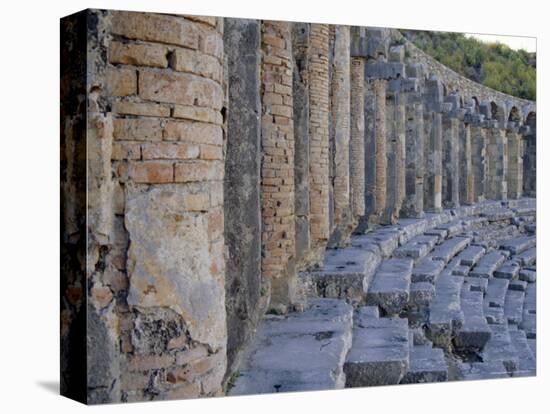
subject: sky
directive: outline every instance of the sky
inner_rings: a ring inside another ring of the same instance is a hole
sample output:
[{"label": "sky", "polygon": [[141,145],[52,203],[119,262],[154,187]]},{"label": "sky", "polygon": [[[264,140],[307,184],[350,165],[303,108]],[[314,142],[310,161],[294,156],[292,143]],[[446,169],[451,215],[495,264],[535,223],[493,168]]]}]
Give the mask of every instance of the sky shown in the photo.
[{"label": "sky", "polygon": [[522,49],[526,50],[528,52],[536,52],[536,38],[532,37],[513,36],[495,35],[478,34],[464,33],[468,37],[472,37],[484,42],[492,43],[497,42],[504,44],[515,50]]}]

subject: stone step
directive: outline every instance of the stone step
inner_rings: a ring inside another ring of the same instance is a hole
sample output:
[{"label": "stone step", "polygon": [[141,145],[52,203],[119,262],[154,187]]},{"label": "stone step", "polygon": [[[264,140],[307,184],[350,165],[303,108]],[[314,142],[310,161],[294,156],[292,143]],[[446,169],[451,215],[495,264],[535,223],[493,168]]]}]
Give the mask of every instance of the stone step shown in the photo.
[{"label": "stone step", "polygon": [[413,238],[405,244],[399,247],[393,252],[393,256],[400,258],[408,257],[417,260],[421,259],[428,254],[432,250],[439,240],[439,236],[420,235]]},{"label": "stone step", "polygon": [[536,281],[536,271],[531,270],[527,269],[521,269],[519,273],[519,280],[525,281],[529,283],[532,283]]},{"label": "stone step", "polygon": [[521,266],[531,266],[536,263],[536,248],[531,248],[513,257],[513,259],[517,261]]},{"label": "stone step", "polygon": [[312,297],[340,298],[359,303],[364,302],[366,291],[381,260],[381,256],[378,249],[375,245],[368,245],[361,248],[353,247],[338,249],[327,249],[322,268],[300,272],[299,279],[302,289],[307,296]]},{"label": "stone step", "polygon": [[503,309],[504,307],[506,295],[509,286],[509,282],[507,279],[489,278],[488,282],[486,294],[484,298],[484,302],[486,307],[493,308],[499,308]]},{"label": "stone step", "polygon": [[509,333],[512,345],[514,346],[518,358],[519,364],[518,368],[514,374],[514,376],[532,376],[536,375],[536,356],[533,352],[524,331],[520,330],[510,331]]},{"label": "stone step", "polygon": [[491,251],[483,256],[469,274],[469,276],[474,277],[480,277],[489,278],[493,276],[493,272],[506,260],[506,254],[502,251]]},{"label": "stone step", "polygon": [[389,226],[384,228],[380,228],[367,234],[354,236],[351,239],[351,243],[352,247],[365,248],[374,244],[377,246],[383,258],[386,259],[390,257],[399,244],[400,233],[398,227],[394,226]]},{"label": "stone step", "polygon": [[510,280],[517,279],[520,270],[520,266],[516,261],[512,260],[506,260],[500,267],[494,271],[493,276],[496,278],[502,278]]},{"label": "stone step", "polygon": [[464,277],[464,284],[468,287],[470,291],[479,291],[485,293],[486,293],[488,287],[488,283],[489,279],[474,277]]},{"label": "stone step", "polygon": [[500,249],[509,251],[513,255],[517,255],[529,249],[534,247],[536,243],[536,237],[532,236],[523,236],[517,238],[511,239],[504,242],[500,245]]},{"label": "stone step", "polygon": [[463,226],[464,231],[468,231],[479,230],[483,228],[488,225],[488,220],[484,217],[467,217],[462,220]]},{"label": "stone step", "polygon": [[241,395],[250,394],[343,388],[345,384],[343,365],[352,342],[352,307],[341,300],[333,299],[313,299],[305,311],[292,313],[282,317],[270,316],[261,321],[254,337],[243,354],[239,375],[228,395]]},{"label": "stone step", "polygon": [[506,221],[512,219],[514,216],[514,211],[504,207],[500,207],[502,208],[496,208],[492,210],[489,212],[482,213],[482,216],[486,217],[489,222],[502,221]]},{"label": "stone step", "polygon": [[483,308],[483,292],[472,291],[463,288],[461,292],[461,307],[464,317],[464,321],[462,325],[458,330],[453,342],[457,349],[469,351],[478,351],[482,349],[490,338],[491,332],[484,315]]},{"label": "stone step", "polygon": [[347,356],[344,366],[344,370],[346,378],[346,387],[355,387],[398,384],[406,373],[409,366],[409,335],[407,319],[395,317],[389,318],[380,318],[378,314],[378,308],[367,306],[355,310],[352,346]]},{"label": "stone step", "polygon": [[412,282],[410,286],[409,305],[408,303],[409,309],[422,309],[427,308],[433,299],[435,295],[435,288],[433,284],[429,282]]},{"label": "stone step", "polygon": [[523,305],[523,309],[522,318],[519,328],[524,331],[528,339],[536,339],[536,282],[528,284],[525,292],[525,296]]},{"label": "stone step", "polygon": [[457,376],[459,380],[482,380],[487,379],[506,378],[510,376],[503,363],[499,361],[495,361],[493,362],[475,362],[459,363],[457,369]]},{"label": "stone step", "polygon": [[401,381],[402,384],[415,383],[443,382],[448,380],[448,367],[445,359],[443,350],[438,348],[434,348],[430,345],[413,345],[410,347],[409,362],[409,367],[407,372]]},{"label": "stone step", "polygon": [[393,258],[382,262],[375,274],[366,296],[366,304],[372,306],[379,306],[389,315],[396,315],[408,304],[412,270],[413,266],[413,260],[409,258]]},{"label": "stone step", "polygon": [[445,262],[440,260],[433,260],[432,257],[426,257],[414,265],[412,272],[412,282],[429,282],[434,284],[439,275],[445,266]]},{"label": "stone step", "polygon": [[461,220],[455,220],[435,227],[436,230],[444,230],[447,232],[446,235],[447,238],[451,238],[461,233],[464,229],[463,221]]},{"label": "stone step", "polygon": [[525,292],[518,290],[514,290],[508,289],[506,295],[504,308],[504,312],[509,324],[519,325],[522,321],[523,315],[523,308],[525,296]]},{"label": "stone step", "polygon": [[478,262],[484,255],[486,251],[484,247],[477,245],[471,245],[459,254],[458,256],[460,259],[460,264],[471,267],[475,266]]},{"label": "stone step", "polygon": [[474,237],[473,242],[475,243],[484,244],[488,248],[498,248],[502,240],[510,239],[519,236],[519,231],[516,225],[511,225],[503,227],[499,226],[491,226],[481,231]]},{"label": "stone step", "polygon": [[490,325],[491,332],[491,336],[489,340],[486,344],[480,356],[484,362],[495,361],[499,361],[503,363],[509,373],[512,374],[519,369],[519,358],[515,347],[512,343],[510,333],[507,326],[505,325]]},{"label": "stone step", "polygon": [[444,348],[450,348],[453,337],[455,333],[462,325],[464,321],[464,315],[461,308],[460,296],[464,282],[464,278],[459,276],[445,275],[438,279],[435,285],[435,295],[430,305],[428,328],[430,338],[435,345]]},{"label": "stone step", "polygon": [[509,288],[509,289],[514,290],[518,290],[524,292],[525,292],[528,284],[528,282],[519,280],[512,280],[514,281],[510,281]]},{"label": "stone step", "polygon": [[431,254],[432,260],[441,260],[447,263],[455,256],[460,252],[466,248],[469,244],[471,240],[469,237],[454,237],[454,238],[447,240],[435,248]]},{"label": "stone step", "polygon": [[447,238],[448,232],[447,230],[443,229],[429,229],[424,232],[424,235],[431,236],[436,236],[439,238],[439,242],[441,242]]}]

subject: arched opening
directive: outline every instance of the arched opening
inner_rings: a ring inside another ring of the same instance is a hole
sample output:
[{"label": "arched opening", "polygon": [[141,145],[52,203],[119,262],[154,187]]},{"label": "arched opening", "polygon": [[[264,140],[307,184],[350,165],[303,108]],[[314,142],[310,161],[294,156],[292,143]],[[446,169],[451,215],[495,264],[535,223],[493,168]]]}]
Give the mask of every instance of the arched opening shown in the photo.
[{"label": "arched opening", "polygon": [[521,116],[517,107],[515,106],[513,106],[510,111],[508,119],[508,121],[515,122],[519,125],[520,123],[521,125]]},{"label": "arched opening", "polygon": [[535,130],[536,128],[536,113],[534,112],[529,112],[529,114],[527,116],[525,123],[526,125],[530,126],[531,130]]}]

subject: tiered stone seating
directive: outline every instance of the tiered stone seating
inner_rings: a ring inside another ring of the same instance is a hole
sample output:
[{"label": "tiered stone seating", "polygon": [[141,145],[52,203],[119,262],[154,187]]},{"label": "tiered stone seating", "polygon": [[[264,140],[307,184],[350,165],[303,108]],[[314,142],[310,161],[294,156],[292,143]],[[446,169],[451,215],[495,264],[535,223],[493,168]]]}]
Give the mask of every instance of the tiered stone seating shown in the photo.
[{"label": "tiered stone seating", "polygon": [[[487,202],[438,214],[429,213],[423,219],[401,219],[396,225],[381,227],[366,234],[353,236],[350,247],[327,250],[322,267],[300,273],[300,281],[312,307],[301,313],[266,317],[245,357],[246,363],[231,394],[332,388],[411,383],[498,378],[534,375],[536,368],[536,253],[534,236],[528,233],[523,217],[514,224],[507,203]],[[527,204],[524,211],[530,218],[531,207]],[[514,211],[524,207],[515,203]],[[355,306],[355,312],[347,303]]]}]

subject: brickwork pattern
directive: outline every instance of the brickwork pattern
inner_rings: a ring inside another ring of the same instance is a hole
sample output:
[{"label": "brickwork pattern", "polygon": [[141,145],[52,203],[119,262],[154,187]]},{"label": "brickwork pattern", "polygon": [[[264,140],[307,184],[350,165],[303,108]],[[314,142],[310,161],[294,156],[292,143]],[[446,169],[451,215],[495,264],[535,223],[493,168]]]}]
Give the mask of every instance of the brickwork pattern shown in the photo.
[{"label": "brickwork pattern", "polygon": [[[145,202],[146,193],[167,195],[166,204],[177,199],[179,203],[161,220],[174,227],[155,230],[165,232],[161,239],[168,240],[185,226],[188,232],[197,231],[196,247],[208,255],[198,277],[215,282],[208,291],[218,302],[210,304],[211,312],[218,312],[224,305],[223,282],[225,273],[223,218],[224,141],[222,109],[224,99],[223,84],[223,18],[191,16],[187,17],[128,12],[109,12],[99,16],[109,32],[105,35],[106,61],[98,72],[98,92],[92,91],[90,95],[97,105],[107,110],[107,115],[91,124],[91,130],[104,135],[100,138],[107,146],[100,156],[112,162],[113,187],[110,193],[113,218],[108,242],[99,248],[103,253],[99,259],[105,268],[102,274],[94,274],[90,282],[90,302],[99,310],[114,309],[110,324],[117,318],[119,328],[109,333],[119,345],[120,375],[116,382],[121,401],[134,401],[220,395],[226,360],[225,347],[225,319],[223,311],[212,320],[210,329],[219,331],[213,336],[190,327],[196,317],[193,304],[172,302],[164,307],[161,297],[163,266],[138,255],[140,230],[135,227],[132,214],[143,215],[153,201]],[[142,278],[149,273],[157,278],[158,293],[141,291]],[[195,259],[193,250],[181,251],[181,260],[190,267]],[[186,278],[184,269],[171,268],[171,277]],[[188,280],[188,289],[201,287]],[[133,202],[143,207],[135,211]],[[154,233],[149,241],[157,240]],[[89,146],[95,141],[89,137]]]},{"label": "brickwork pattern", "polygon": [[310,230],[312,245],[324,244],[329,238],[329,114],[329,63],[328,57],[329,37],[329,25],[317,24],[312,24],[310,30],[309,81],[309,101],[310,105],[309,136],[310,154],[309,158],[310,198]]},{"label": "brickwork pattern", "polygon": [[292,287],[293,269],[289,268],[295,256],[294,176],[294,147],[292,73],[292,55],[291,24],[284,22],[264,21],[262,25],[262,48],[263,52],[262,71],[262,120],[261,124],[262,146],[262,176],[261,189],[263,226],[262,231],[262,276],[271,281],[272,295],[272,302],[286,304],[292,299]]}]

